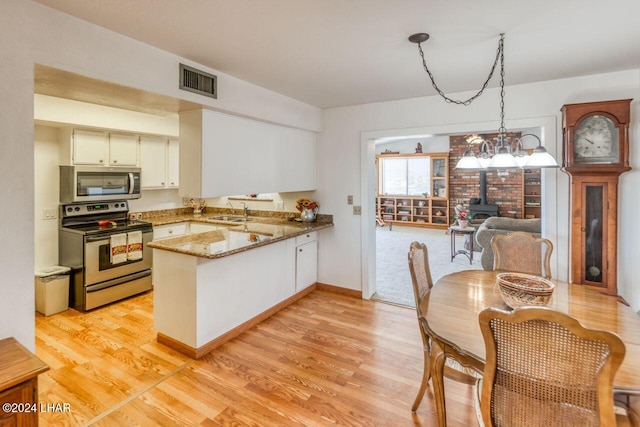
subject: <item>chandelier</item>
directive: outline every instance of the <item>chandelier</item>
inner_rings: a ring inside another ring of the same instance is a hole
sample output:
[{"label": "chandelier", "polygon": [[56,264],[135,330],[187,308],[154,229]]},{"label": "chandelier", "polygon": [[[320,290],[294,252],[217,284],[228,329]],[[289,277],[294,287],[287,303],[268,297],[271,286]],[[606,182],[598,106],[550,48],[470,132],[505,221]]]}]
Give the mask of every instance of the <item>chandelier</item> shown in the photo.
[{"label": "chandelier", "polygon": [[[432,74],[427,65],[421,43],[429,39],[429,35],[425,33],[417,33],[409,37],[409,41],[417,44],[424,68],[429,77],[434,88],[440,96],[444,98],[446,102],[467,106],[483,93],[497,68],[498,62],[500,63],[500,126],[498,130],[497,142],[494,144],[475,135],[467,139],[467,148],[462,157],[456,165],[454,169],[478,170],[495,169],[503,179],[508,173],[508,169],[559,167],[558,163],[547,151],[542,145],[542,141],[534,134],[525,134],[508,144],[507,132],[504,122],[504,97],[505,93],[504,84],[504,33],[501,33],[495,60],[486,80],[478,92],[466,100],[457,100],[450,98],[438,87]],[[535,137],[538,141],[538,145],[530,156],[523,148],[522,139],[531,136]],[[472,143],[481,145],[477,156],[472,149]]]}]

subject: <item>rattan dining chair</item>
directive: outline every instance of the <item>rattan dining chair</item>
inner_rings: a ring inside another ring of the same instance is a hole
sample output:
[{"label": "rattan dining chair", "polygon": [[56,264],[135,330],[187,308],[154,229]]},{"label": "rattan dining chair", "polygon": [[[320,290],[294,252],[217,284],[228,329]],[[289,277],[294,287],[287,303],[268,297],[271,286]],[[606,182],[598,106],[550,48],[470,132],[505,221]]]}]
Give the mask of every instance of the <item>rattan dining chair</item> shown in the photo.
[{"label": "rattan dining chair", "polygon": [[[430,358],[432,342],[429,333],[428,323],[425,318],[428,308],[428,302],[431,288],[433,287],[433,283],[429,266],[427,246],[423,243],[415,241],[410,244],[410,248],[408,254],[408,261],[413,287],[418,323],[423,343],[423,375],[419,391],[412,406],[412,412],[416,411],[422,400],[431,376],[430,363]],[[445,358],[445,374],[448,378],[468,384],[474,384],[481,375],[473,369],[466,367],[451,357]]]},{"label": "rattan dining chair", "polygon": [[613,333],[584,328],[578,321],[566,314],[542,307],[527,307],[508,312],[493,308],[486,309],[479,314],[479,321],[486,348],[486,360],[483,378],[479,387],[481,420],[486,427],[517,426],[611,426],[630,425],[628,417],[615,411],[613,396],[613,379],[625,355],[625,344]]},{"label": "rattan dining chair", "polygon": [[537,238],[530,233],[526,232],[514,232],[507,234],[497,234],[492,238],[491,243],[494,254],[494,264],[493,269],[538,275],[551,280],[550,263],[550,259],[553,248],[551,241],[545,238]]}]

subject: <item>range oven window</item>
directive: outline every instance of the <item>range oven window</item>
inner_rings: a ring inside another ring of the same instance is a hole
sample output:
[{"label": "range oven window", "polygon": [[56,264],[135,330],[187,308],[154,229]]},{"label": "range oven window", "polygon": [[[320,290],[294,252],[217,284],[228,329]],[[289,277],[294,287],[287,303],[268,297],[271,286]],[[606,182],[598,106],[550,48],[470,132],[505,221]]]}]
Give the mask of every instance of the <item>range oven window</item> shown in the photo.
[{"label": "range oven window", "polygon": [[110,241],[106,239],[105,243],[100,245],[98,251],[98,271],[103,271],[108,270],[112,268],[116,268],[142,261],[142,259],[134,260],[129,260],[116,264],[111,264],[110,251]]}]

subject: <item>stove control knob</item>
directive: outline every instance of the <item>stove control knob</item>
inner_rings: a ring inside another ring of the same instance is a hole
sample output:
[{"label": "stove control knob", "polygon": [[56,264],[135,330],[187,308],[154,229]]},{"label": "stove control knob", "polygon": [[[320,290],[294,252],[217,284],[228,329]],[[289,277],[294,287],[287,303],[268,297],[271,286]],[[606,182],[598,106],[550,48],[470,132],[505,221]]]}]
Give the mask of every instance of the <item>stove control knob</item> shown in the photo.
[{"label": "stove control knob", "polygon": [[81,211],[80,210],[80,208],[79,207],[75,207],[74,211],[75,210],[77,212]]},{"label": "stove control knob", "polygon": [[69,212],[69,213],[73,211],[73,208],[71,207],[67,207],[67,212]]}]

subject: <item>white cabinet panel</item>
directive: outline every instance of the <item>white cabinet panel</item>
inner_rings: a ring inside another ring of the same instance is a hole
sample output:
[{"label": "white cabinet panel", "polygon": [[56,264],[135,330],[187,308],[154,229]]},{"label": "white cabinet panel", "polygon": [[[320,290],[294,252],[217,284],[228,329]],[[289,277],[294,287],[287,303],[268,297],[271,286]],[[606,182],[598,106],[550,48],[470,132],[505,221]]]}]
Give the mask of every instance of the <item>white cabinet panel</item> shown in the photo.
[{"label": "white cabinet panel", "polygon": [[316,186],[316,136],[313,132],[276,125],[206,110],[194,110],[180,113],[180,152],[181,172],[180,181],[181,195],[200,198],[239,194],[264,193],[314,190]]},{"label": "white cabinet panel", "polygon": [[142,136],[140,139],[140,154],[141,180],[141,187],[146,189],[155,188],[165,188],[166,184],[167,154],[167,141],[164,139]]},{"label": "white cabinet panel", "polygon": [[299,292],[317,282],[317,241],[309,241],[311,242],[296,246],[296,292]]},{"label": "white cabinet panel", "polygon": [[107,132],[87,130],[81,130],[77,129],[73,131],[73,164],[105,165],[108,164],[108,149],[109,141]]},{"label": "white cabinet panel", "polygon": [[138,140],[140,138],[136,135],[109,133],[109,164],[113,166],[138,166]]},{"label": "white cabinet panel", "polygon": [[179,141],[171,138],[168,142],[168,150],[167,173],[167,186],[171,188],[175,188],[179,187]]}]

